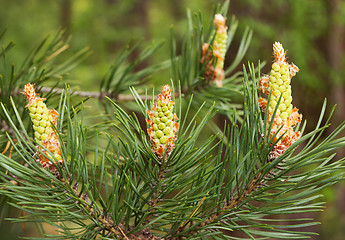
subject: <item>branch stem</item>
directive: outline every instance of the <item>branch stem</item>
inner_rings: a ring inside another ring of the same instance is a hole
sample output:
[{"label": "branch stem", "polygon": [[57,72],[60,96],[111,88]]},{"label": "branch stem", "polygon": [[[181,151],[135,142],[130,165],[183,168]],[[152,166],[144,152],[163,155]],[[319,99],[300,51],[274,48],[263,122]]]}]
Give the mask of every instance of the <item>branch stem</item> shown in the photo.
[{"label": "branch stem", "polygon": [[[83,97],[88,97],[102,99],[107,96],[107,97],[120,101],[134,101],[134,97],[132,95],[126,94],[113,94],[103,91],[96,91],[98,92],[92,91],[75,91],[70,94],[75,95],[77,95]],[[39,90],[42,92],[50,92],[57,93],[61,94],[64,89],[59,88],[55,88],[53,89],[49,87],[43,87]],[[148,96],[140,95],[140,98],[143,100],[147,99],[148,101],[152,100],[152,96]]]},{"label": "branch stem", "polygon": [[[78,184],[75,184],[72,188],[75,195],[78,199],[78,202],[83,205],[83,206],[88,213],[97,221],[101,223],[104,229],[113,235],[122,240],[122,239],[129,240],[122,228],[119,226],[114,225],[114,221],[112,220],[110,216],[102,214],[101,214],[97,216],[94,211],[92,207],[88,202],[88,196],[85,194],[81,194],[78,190]],[[65,179],[61,179],[60,181],[65,184],[67,184],[66,183]]]}]

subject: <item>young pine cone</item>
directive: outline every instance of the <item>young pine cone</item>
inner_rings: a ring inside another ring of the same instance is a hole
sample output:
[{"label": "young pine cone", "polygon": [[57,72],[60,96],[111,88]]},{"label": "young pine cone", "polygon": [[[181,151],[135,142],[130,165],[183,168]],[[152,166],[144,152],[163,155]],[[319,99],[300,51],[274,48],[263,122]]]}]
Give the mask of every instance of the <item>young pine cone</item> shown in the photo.
[{"label": "young pine cone", "polygon": [[[225,24],[225,18],[220,14],[216,14],[213,22],[216,27],[216,32],[214,41],[210,49],[209,43],[204,43],[202,47],[202,56],[201,63],[205,63],[205,73],[204,78],[208,81],[215,81],[217,86],[220,87],[222,86],[222,81],[224,78],[224,63],[226,51],[226,46],[228,38],[227,27]],[[215,66],[214,66],[213,62],[216,62]]]},{"label": "young pine cone", "polygon": [[152,143],[152,149],[155,154],[160,158],[162,158],[165,151],[167,157],[169,156],[174,147],[174,143],[177,137],[176,133],[179,127],[179,125],[177,121],[178,119],[175,113],[173,113],[173,108],[175,103],[171,99],[171,91],[169,85],[164,85],[162,89],[162,93],[158,95],[158,99],[154,103],[152,111],[147,111],[150,119],[147,119],[147,123],[151,126],[148,130],[149,135]]},{"label": "young pine cone", "polygon": [[[302,115],[298,113],[298,109],[292,107],[292,94],[290,82],[292,77],[296,75],[299,70],[297,66],[293,64],[288,64],[285,57],[286,53],[281,43],[275,42],[273,46],[273,51],[275,58],[275,60],[272,65],[272,69],[269,76],[262,77],[260,81],[260,90],[266,95],[271,93],[269,102],[266,98],[259,98],[259,104],[264,111],[268,108],[268,122],[267,126],[269,126],[273,116],[273,121],[270,135],[271,137],[275,136],[274,141],[281,137],[281,139],[273,148],[271,155],[274,159],[282,154],[300,137],[300,131],[295,132],[293,128],[297,123],[301,122]],[[275,115],[272,115],[277,107]]]},{"label": "young pine cone", "polygon": [[[24,107],[28,107],[30,113],[29,114],[31,118],[33,125],[35,140],[44,147],[43,149],[40,150],[49,156],[45,149],[46,148],[53,154],[55,158],[58,162],[62,163],[62,160],[60,148],[60,143],[52,127],[52,124],[56,125],[58,113],[53,109],[52,110],[47,108],[45,103],[43,101],[46,99],[38,97],[32,84],[25,84],[23,95],[24,93],[29,101],[29,103]],[[43,167],[49,166],[53,165],[51,161],[52,159],[47,158],[41,154],[39,154],[40,159],[39,160]]]}]

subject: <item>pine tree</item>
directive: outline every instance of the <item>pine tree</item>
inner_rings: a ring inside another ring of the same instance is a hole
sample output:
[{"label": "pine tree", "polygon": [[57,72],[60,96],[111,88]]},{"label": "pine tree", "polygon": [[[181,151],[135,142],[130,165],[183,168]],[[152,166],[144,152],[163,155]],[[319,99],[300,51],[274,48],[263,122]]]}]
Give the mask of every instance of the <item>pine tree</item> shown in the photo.
[{"label": "pine tree", "polygon": [[[345,146],[345,138],[338,136],[345,126],[341,124],[328,137],[323,135],[331,117],[325,118],[326,100],[321,110],[318,124],[312,132],[304,132],[306,122],[293,106],[293,93],[290,85],[291,79],[299,69],[296,65],[287,63],[285,50],[279,42],[273,44],[274,61],[269,75],[261,75],[261,63],[244,65],[242,71],[235,72],[249,45],[252,32],[246,29],[235,58],[229,65],[224,64],[226,52],[235,50],[230,48],[238,24],[235,18],[227,19],[226,15],[229,5],[228,1],[215,9],[213,19],[208,19],[209,29],[205,27],[201,13],[188,13],[189,27],[179,54],[172,29],[170,60],[136,71],[136,66],[156,51],[160,44],[148,46],[134,62],[128,62],[128,56],[137,46],[124,49],[104,77],[99,92],[75,92],[67,84],[64,89],[58,88],[59,82],[48,89],[47,83],[62,79],[88,54],[86,49],[60,64],[56,60],[67,45],[61,31],[50,41],[43,41],[17,70],[17,64],[8,65],[7,58],[13,43],[3,47],[1,53],[3,64],[1,69],[0,148],[4,149],[0,155],[0,196],[7,207],[13,207],[24,213],[20,217],[8,219],[14,222],[35,222],[42,231],[41,239],[284,239],[305,238],[315,233],[303,231],[303,228],[317,224],[311,219],[300,219],[293,214],[323,210],[320,190],[343,179],[344,159],[334,160],[334,151]],[[168,84],[162,84],[158,95],[146,85],[147,77],[162,68],[172,68],[172,81]],[[95,117],[102,119],[95,125],[89,124],[88,98],[95,98],[101,107],[102,115],[93,109]],[[59,231],[55,234],[46,234],[41,227],[43,223],[52,225]],[[216,114],[226,117],[224,128],[220,129],[214,120]],[[131,100],[134,104],[123,104]]]}]

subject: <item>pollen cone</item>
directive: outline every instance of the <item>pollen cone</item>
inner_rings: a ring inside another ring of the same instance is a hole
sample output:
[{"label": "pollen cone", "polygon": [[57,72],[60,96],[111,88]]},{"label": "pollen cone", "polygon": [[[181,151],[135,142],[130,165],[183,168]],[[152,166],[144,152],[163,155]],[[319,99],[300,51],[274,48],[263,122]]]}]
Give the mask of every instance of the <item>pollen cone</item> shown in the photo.
[{"label": "pollen cone", "polygon": [[[298,109],[293,107],[292,102],[291,79],[299,70],[297,66],[292,63],[290,64],[286,62],[286,53],[281,43],[275,42],[273,45],[273,52],[275,59],[272,65],[272,68],[269,75],[263,76],[260,81],[260,88],[265,97],[259,99],[259,104],[264,111],[268,108],[268,127],[272,118],[273,118],[272,128],[270,134],[271,137],[278,133],[275,137],[274,141],[281,137],[282,137],[278,144],[273,148],[271,155],[273,159],[283,154],[300,136],[300,131],[295,132],[293,128],[297,123],[301,122],[302,115],[298,113]],[[268,102],[267,97],[270,93],[270,99]]]},{"label": "pollen cone", "polygon": [[174,112],[173,114],[174,103],[171,99],[171,91],[169,85],[164,85],[162,89],[162,93],[157,96],[157,101],[155,101],[153,106],[152,111],[147,111],[149,118],[147,122],[150,126],[148,133],[150,137],[152,144],[152,150],[158,157],[162,158],[166,150],[166,157],[169,156],[174,147],[174,143],[177,138],[176,133],[179,127],[178,118]]},{"label": "pollen cone", "polygon": [[[52,124],[56,125],[58,113],[53,109],[52,110],[47,108],[44,102],[45,98],[40,98],[36,93],[33,85],[29,83],[25,85],[23,94],[26,95],[29,102],[26,106],[29,110],[29,114],[31,118],[33,125],[34,133],[36,141],[44,147],[41,151],[45,153],[48,157],[49,155],[44,148],[48,149],[54,156],[58,162],[62,163],[62,160],[60,148],[60,143],[52,127]],[[40,159],[39,160],[43,167],[49,166],[53,166],[52,159],[47,158],[41,154],[39,154]]]}]

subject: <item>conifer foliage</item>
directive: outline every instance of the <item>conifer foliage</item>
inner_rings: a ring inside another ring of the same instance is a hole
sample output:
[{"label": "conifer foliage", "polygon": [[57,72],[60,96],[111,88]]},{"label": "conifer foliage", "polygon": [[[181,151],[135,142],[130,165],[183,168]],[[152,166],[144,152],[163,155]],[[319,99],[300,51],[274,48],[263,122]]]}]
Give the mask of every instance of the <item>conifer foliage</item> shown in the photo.
[{"label": "conifer foliage", "polygon": [[[177,49],[173,31],[171,41],[171,60],[138,71],[134,69],[138,63],[154,53],[158,45],[149,46],[135,63],[125,62],[130,53],[124,50],[106,74],[97,93],[72,92],[68,85],[63,89],[54,86],[46,90],[45,85],[65,76],[88,53],[83,50],[62,64],[54,61],[66,46],[60,31],[50,43],[45,41],[33,51],[18,70],[14,64],[10,69],[3,67],[0,80],[1,108],[0,153],[0,196],[7,207],[17,208],[21,214],[7,219],[14,222],[36,222],[41,233],[38,239],[270,239],[291,239],[304,238],[316,233],[308,232],[304,228],[318,224],[312,219],[300,218],[295,214],[323,210],[320,190],[344,179],[344,159],[334,160],[334,150],[345,146],[345,138],[337,136],[345,127],[344,122],[327,136],[323,136],[331,117],[325,118],[326,102],[322,107],[319,120],[313,131],[304,133],[306,123],[292,103],[291,79],[299,69],[293,64],[287,64],[285,50],[279,42],[273,44],[274,61],[269,75],[262,75],[260,63],[244,65],[242,71],[234,72],[249,45],[252,32],[246,29],[234,60],[228,64],[225,57],[235,33],[237,20],[227,17],[228,0],[221,7],[217,7],[213,18],[205,21],[210,30],[205,31],[202,13],[188,14],[189,28],[180,53]],[[162,67],[171,67],[172,81],[162,81],[160,94],[156,95],[144,85],[148,74],[158,73]],[[90,125],[87,104],[79,95],[98,98],[102,112],[92,111],[101,121]],[[228,117],[224,129],[219,129],[213,120],[216,113]],[[4,62],[14,44],[10,43],[1,52]],[[48,224],[56,228],[56,233],[46,233],[43,227]],[[137,105],[123,104],[122,99],[129,99]]]}]

